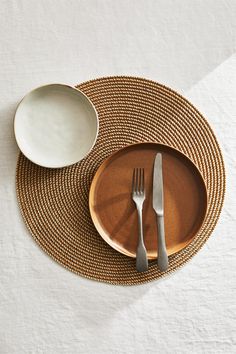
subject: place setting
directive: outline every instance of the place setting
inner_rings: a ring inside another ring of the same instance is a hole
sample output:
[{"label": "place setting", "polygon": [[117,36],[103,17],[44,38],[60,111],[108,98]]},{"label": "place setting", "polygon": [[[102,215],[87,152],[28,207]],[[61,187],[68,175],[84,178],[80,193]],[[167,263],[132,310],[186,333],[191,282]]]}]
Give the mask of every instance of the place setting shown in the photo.
[{"label": "place setting", "polygon": [[53,259],[66,268],[84,277],[117,285],[134,285],[152,281],[172,272],[185,264],[199,251],[213,231],[221,211],[225,190],[225,176],[224,165],[219,145],[213,132],[207,121],[191,103],[170,88],[147,79],[124,76],[94,79],[74,87],[62,84],[50,84],[36,88],[26,95],[18,105],[14,119],[14,132],[20,151],[16,173],[16,188],[19,205],[23,219],[30,233],[41,248]]}]

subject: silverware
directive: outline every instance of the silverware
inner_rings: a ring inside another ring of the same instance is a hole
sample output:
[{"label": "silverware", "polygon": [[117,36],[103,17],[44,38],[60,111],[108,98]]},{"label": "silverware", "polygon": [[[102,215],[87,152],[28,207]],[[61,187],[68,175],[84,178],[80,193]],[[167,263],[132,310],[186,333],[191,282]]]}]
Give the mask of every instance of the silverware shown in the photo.
[{"label": "silverware", "polygon": [[137,271],[142,272],[147,271],[148,269],[148,262],[146,249],[144,243],[143,234],[142,211],[143,207],[143,203],[145,199],[144,176],[144,169],[142,168],[135,168],[133,172],[132,194],[132,198],[136,206],[138,214],[139,227],[138,244],[136,255],[136,267]]},{"label": "silverware", "polygon": [[167,270],[168,266],[168,257],[166,247],[165,239],[164,220],[164,204],[163,187],[162,164],[162,157],[161,153],[157,153],[154,164],[153,187],[153,207],[157,215],[158,235],[158,266],[161,271]]}]

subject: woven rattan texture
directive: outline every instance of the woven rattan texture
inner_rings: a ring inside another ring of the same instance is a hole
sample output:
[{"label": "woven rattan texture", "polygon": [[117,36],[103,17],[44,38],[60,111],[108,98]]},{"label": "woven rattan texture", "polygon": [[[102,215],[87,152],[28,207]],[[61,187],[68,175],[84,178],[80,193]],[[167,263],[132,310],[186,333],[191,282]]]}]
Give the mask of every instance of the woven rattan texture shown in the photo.
[{"label": "woven rattan texture", "polygon": [[[212,232],[219,217],[223,201],[225,189],[225,179],[224,166],[221,153],[214,134],[206,120],[202,116],[187,100],[167,87],[145,79],[130,77],[107,77],[86,82],[78,86],[91,100],[95,105],[99,115],[100,127],[97,143],[91,153],[81,162],[72,166],[61,169],[49,169],[40,167],[30,162],[27,158],[20,154],[17,167],[16,180],[17,194],[21,211],[25,222],[34,238],[44,251],[63,266],[76,273],[88,278],[114,284],[132,285],[151,281],[177,269],[188,261],[204,244]],[[164,143],[179,149],[191,158],[199,168],[203,175],[207,186],[209,202],[207,214],[203,227],[190,245],[179,253],[170,257],[170,267],[166,273],[161,273],[158,269],[155,261],[150,262],[149,272],[141,274],[136,272],[134,260],[120,254],[108,246],[95,230],[90,217],[88,205],[88,199],[90,184],[95,173],[100,164],[113,152],[126,145],[146,141],[154,141]]]}]

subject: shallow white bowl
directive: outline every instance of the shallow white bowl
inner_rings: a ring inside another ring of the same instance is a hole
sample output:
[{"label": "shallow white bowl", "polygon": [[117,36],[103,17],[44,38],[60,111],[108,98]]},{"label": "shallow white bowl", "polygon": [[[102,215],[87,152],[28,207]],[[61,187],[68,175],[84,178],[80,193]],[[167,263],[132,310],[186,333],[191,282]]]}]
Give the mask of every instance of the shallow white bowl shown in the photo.
[{"label": "shallow white bowl", "polygon": [[41,166],[53,168],[64,167],[75,163],[83,159],[90,151],[95,144],[98,133],[98,116],[95,108],[89,99],[82,92],[75,88],[61,84],[49,84],[35,89],[26,95],[20,103],[16,111],[14,122],[14,128],[17,144],[24,155],[33,162]]}]

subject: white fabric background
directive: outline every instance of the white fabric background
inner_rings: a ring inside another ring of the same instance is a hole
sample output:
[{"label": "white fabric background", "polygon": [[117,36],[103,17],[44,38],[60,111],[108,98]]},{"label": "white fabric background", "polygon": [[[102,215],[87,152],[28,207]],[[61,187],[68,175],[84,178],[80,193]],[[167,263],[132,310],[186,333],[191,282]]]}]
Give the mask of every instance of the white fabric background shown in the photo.
[{"label": "white fabric background", "polygon": [[[10,354],[131,353],[236,353],[236,242],[235,237],[236,221],[236,172],[235,168],[236,142],[236,53],[236,1],[210,0],[118,0],[14,0],[2,0],[0,6],[0,246],[0,354]],[[167,278],[145,285],[134,287],[117,287],[98,283],[81,278],[62,268],[41,251],[31,237],[22,221],[16,201],[14,183],[16,162],[18,151],[13,135],[12,124],[16,105],[25,93],[42,84],[56,82],[74,84],[96,77],[121,74],[140,76],[152,79],[168,85],[180,92],[192,101],[207,118],[215,131],[223,151],[227,172],[227,192],[223,211],[219,222],[212,236],[200,252],[183,268]]]}]

